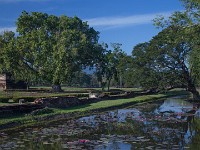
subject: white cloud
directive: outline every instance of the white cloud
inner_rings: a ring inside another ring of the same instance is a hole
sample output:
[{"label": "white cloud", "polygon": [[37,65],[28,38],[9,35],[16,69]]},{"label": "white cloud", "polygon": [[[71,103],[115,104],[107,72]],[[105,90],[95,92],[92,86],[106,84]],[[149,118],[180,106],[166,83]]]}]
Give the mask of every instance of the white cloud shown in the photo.
[{"label": "white cloud", "polygon": [[5,31],[11,31],[16,32],[16,27],[0,27],[0,33],[4,32]]},{"label": "white cloud", "polygon": [[132,25],[136,25],[152,23],[152,20],[156,17],[160,15],[162,15],[166,17],[170,16],[171,12],[165,12],[161,13],[147,14],[139,15],[125,16],[109,17],[104,17],[88,19],[83,19],[86,21],[88,21],[88,23],[90,26],[97,27],[101,27],[114,28],[124,26]]},{"label": "white cloud", "polygon": [[[162,13],[147,14],[141,15],[124,16],[112,17],[104,17],[88,19],[83,19],[86,21],[87,21],[90,26],[97,27],[103,27],[103,30],[108,30],[114,28],[128,26],[132,26],[136,25],[147,24],[152,23],[152,20],[156,17],[160,15],[163,15],[164,17],[168,17],[170,16],[172,12],[164,12]],[[16,27],[0,27],[0,32],[7,31],[11,31],[16,32]],[[2,1],[4,0],[0,0],[0,2]],[[11,1],[13,0],[8,0]]]},{"label": "white cloud", "polygon": [[50,1],[48,0],[0,0],[0,3],[10,3],[23,2],[37,2],[46,1]]}]

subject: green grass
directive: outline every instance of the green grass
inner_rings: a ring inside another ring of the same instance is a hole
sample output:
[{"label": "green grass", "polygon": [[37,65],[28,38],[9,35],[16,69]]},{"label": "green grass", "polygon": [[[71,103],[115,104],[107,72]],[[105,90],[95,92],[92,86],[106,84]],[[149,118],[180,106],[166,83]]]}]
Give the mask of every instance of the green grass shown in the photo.
[{"label": "green grass", "polygon": [[[0,120],[0,125],[3,124],[11,122],[20,122],[24,124],[35,124],[39,123],[34,119],[38,117],[41,118],[45,116],[49,116],[50,117],[55,115],[71,113],[78,112],[77,114],[87,115],[93,111],[103,111],[103,110],[116,108],[121,106],[130,105],[137,103],[150,101],[159,99],[171,96],[187,94],[189,93],[182,91],[172,91],[164,94],[147,95],[141,96],[140,96],[133,98],[126,99],[110,100],[99,101],[99,102],[88,104],[75,107],[73,107],[65,109],[53,109],[53,113],[49,114],[45,114],[37,116],[29,116],[21,115],[5,117],[1,119]],[[44,122],[46,122],[45,120]],[[41,124],[41,121],[40,122]]]},{"label": "green grass", "polygon": [[94,103],[84,106],[83,104],[83,106],[73,107],[69,109],[63,110],[57,110],[57,112],[63,113],[67,112],[66,113],[77,111],[81,111],[80,112],[84,111],[88,111],[96,109],[100,109],[100,108],[102,109],[110,107],[117,106],[115,107],[129,103],[136,102],[142,102],[147,101],[151,99],[152,99],[156,98],[154,99],[160,98],[165,96],[162,94],[157,94],[159,95],[155,95],[139,96],[134,98],[126,99],[110,100],[101,101]]},{"label": "green grass", "polygon": [[[133,98],[127,99],[110,100],[100,101],[95,103],[83,105],[66,109],[54,109],[54,113],[50,114],[52,115],[65,113],[74,112],[75,112],[79,111],[77,112],[91,111],[91,110],[107,108],[113,106],[117,106],[122,105],[127,103],[138,102],[142,102],[155,98],[160,98],[165,96],[161,94],[157,94],[159,95],[153,95],[141,96]],[[21,115],[19,119],[19,116],[13,116],[11,117],[0,119],[0,124],[12,121],[17,121],[15,120],[26,122],[26,120],[32,118],[29,116],[27,116],[22,117]],[[44,115],[40,115],[40,117],[45,116],[45,113]]]},{"label": "green grass", "polygon": [[[92,89],[86,88],[81,88],[63,87],[64,92],[58,93],[53,93],[47,90],[51,88],[52,87],[31,87],[30,91],[15,90],[5,91],[0,91],[0,105],[8,105],[13,103],[8,103],[9,99],[15,101],[13,102],[18,102],[19,99],[26,99],[24,100],[31,102],[29,101],[34,101],[34,99],[39,98],[50,97],[67,96],[85,97],[88,97],[88,94],[90,90],[101,91],[101,89],[99,88],[90,88]],[[117,88],[111,88],[112,91],[138,91],[141,89],[133,88],[125,88],[121,89]]]},{"label": "green grass", "polygon": [[[39,97],[43,97],[56,96],[72,95],[75,94],[73,93],[66,93],[64,92],[58,93],[42,92],[32,92],[16,91],[12,91],[4,92],[6,91],[1,91],[0,94],[0,98],[13,98],[28,97],[37,97],[35,98]],[[82,94],[84,93],[74,93],[76,94]]]},{"label": "green grass", "polygon": [[[92,89],[101,91],[103,89],[101,88],[86,88],[72,87],[62,86],[62,91],[63,89],[66,93],[66,91],[71,91],[71,92],[75,91],[79,91],[82,92],[80,91],[87,92],[88,89]],[[131,91],[141,91],[141,89],[139,88],[120,88],[110,87],[111,90],[116,90]],[[51,87],[49,86],[39,86],[35,87],[30,87],[33,89],[40,89],[47,90],[51,90]],[[104,89],[107,90],[107,88]]]},{"label": "green grass", "polygon": [[19,98],[20,99],[24,99],[29,102],[31,102],[35,100],[37,98],[54,97],[65,96],[69,96],[84,97],[88,97],[88,93],[63,93],[65,92],[61,93],[56,93],[40,92],[32,92],[16,91],[10,91],[6,92],[4,91],[0,91],[0,105],[5,105],[14,104],[7,101],[12,100],[17,103],[18,103]]},{"label": "green grass", "polygon": [[14,102],[4,103],[0,102],[0,106],[10,105],[15,104],[19,104]]}]

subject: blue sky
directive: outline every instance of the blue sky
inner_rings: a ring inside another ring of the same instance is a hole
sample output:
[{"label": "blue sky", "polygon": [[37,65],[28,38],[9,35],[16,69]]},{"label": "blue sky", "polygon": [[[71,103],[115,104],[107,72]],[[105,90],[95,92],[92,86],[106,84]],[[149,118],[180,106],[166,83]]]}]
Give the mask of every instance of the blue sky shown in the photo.
[{"label": "blue sky", "polygon": [[4,30],[11,30],[15,31],[15,23],[17,19],[20,15],[23,10],[30,12],[35,11],[43,12],[59,16],[62,15],[70,16],[71,17],[76,16],[80,18],[85,21],[88,21],[88,24],[95,29],[100,32],[100,37],[99,42],[114,43],[122,43],[122,48],[126,53],[131,54],[133,47],[137,44],[143,42],[148,41],[155,35],[160,31],[153,26],[152,19],[159,15],[169,16],[172,12],[184,10],[179,0],[0,0],[0,33]]}]

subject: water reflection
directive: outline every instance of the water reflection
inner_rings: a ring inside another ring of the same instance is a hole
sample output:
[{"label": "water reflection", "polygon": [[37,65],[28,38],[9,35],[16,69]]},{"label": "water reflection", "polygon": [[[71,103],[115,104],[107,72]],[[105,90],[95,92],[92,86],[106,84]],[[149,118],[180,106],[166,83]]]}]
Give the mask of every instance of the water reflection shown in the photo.
[{"label": "water reflection", "polygon": [[184,101],[181,99],[179,98],[181,97],[177,97],[172,99],[170,98],[166,99],[162,105],[157,109],[154,111],[158,113],[169,112],[177,112],[175,113],[185,112],[192,109],[193,108],[193,104],[190,103],[186,101]]},{"label": "water reflection", "polygon": [[[200,119],[198,118],[200,110],[197,110],[192,104],[177,98],[169,98],[164,101],[160,101],[153,103],[148,103],[135,106],[131,108],[115,110],[80,118],[76,120],[71,120],[59,122],[40,128],[32,129],[28,128],[16,134],[10,134],[0,133],[0,149],[73,149],[97,149],[99,150],[118,149],[179,149],[196,148],[195,145],[200,143]],[[189,113],[191,109],[195,113]]]}]

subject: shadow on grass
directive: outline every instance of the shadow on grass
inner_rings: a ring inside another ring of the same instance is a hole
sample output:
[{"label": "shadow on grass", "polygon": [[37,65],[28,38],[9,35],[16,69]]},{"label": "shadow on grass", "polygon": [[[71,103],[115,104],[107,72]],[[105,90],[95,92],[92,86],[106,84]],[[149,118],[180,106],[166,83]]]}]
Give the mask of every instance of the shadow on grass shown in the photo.
[{"label": "shadow on grass", "polygon": [[170,90],[172,91],[168,91],[165,93],[160,93],[163,94],[166,96],[177,96],[175,95],[179,96],[183,95],[184,96],[188,95],[189,97],[190,94],[191,93],[185,90]]},{"label": "shadow on grass", "polygon": [[0,117],[0,122],[6,119],[14,119],[21,118],[25,116],[25,114],[1,114]]},{"label": "shadow on grass", "polygon": [[92,105],[90,104],[83,104],[85,105],[81,105],[67,108],[62,108],[60,109],[59,107],[59,110],[69,111],[74,110],[78,110],[89,107]]}]

